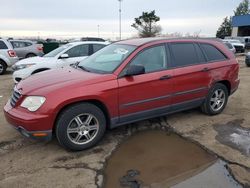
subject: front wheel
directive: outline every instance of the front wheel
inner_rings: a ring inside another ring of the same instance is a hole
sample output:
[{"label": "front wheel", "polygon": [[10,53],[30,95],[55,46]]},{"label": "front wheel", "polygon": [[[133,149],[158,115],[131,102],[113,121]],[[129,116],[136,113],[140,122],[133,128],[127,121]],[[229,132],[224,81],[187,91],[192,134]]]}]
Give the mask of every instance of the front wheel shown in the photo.
[{"label": "front wheel", "polygon": [[89,103],[81,103],[72,106],[63,111],[59,116],[56,126],[56,136],[60,144],[67,149],[72,150],[78,151],[86,149],[91,147],[95,145],[103,136],[105,132],[106,128],[106,120],[104,114],[101,109],[94,105]]},{"label": "front wheel", "polygon": [[209,115],[214,115],[219,114],[223,111],[226,106],[228,99],[228,91],[227,87],[224,84],[218,83],[211,88],[201,108],[203,112]]}]

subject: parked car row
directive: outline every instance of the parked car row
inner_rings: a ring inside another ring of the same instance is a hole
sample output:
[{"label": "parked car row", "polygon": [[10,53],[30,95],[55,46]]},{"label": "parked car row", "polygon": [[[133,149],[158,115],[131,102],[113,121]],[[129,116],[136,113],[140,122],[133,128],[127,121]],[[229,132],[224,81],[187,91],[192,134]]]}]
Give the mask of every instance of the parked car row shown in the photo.
[{"label": "parked car row", "polygon": [[244,53],[245,51],[245,44],[239,41],[240,40],[232,39],[224,39],[223,42],[228,43],[229,43],[234,46],[234,47],[236,51],[237,52]]},{"label": "parked car row", "polygon": [[81,61],[99,50],[109,44],[108,42],[103,42],[88,41],[84,42],[75,42],[66,44],[54,50],[47,54],[42,57],[35,57],[21,60],[14,65],[13,64],[12,68],[15,72],[13,74],[13,78],[15,83],[17,83],[31,75],[44,71],[56,68],[62,68],[76,63]]},{"label": "parked car row", "polygon": [[16,63],[19,59],[16,54],[12,46],[8,41],[4,39],[0,39],[0,75],[4,74],[6,71],[7,67],[10,67]]},{"label": "parked car row", "polygon": [[[5,117],[21,134],[27,137],[48,140],[54,135],[62,146],[71,150],[81,150],[89,148],[97,144],[101,139],[107,129],[142,120],[193,108],[200,107],[205,114],[214,115],[221,113],[226,106],[228,99],[237,89],[240,81],[238,76],[239,66],[234,54],[222,43],[216,40],[194,39],[177,39],[146,38],[126,40],[111,44],[103,48],[105,43],[95,42],[89,42],[70,43],[55,50],[42,59],[36,58],[29,59],[24,63],[18,62],[15,68],[24,73],[19,75],[27,76],[26,71],[32,74],[33,68],[42,65],[54,64],[50,68],[63,66],[66,60],[71,63],[69,59],[81,57],[81,61],[76,66],[54,69],[30,76],[21,81],[17,84],[9,101],[4,108]],[[87,55],[92,55],[85,59]]]},{"label": "parked car row", "polygon": [[5,73],[7,68],[10,67],[19,60],[25,58],[27,58],[37,56],[42,56],[44,55],[43,50],[43,45],[41,44],[37,44],[31,41],[27,40],[12,40],[0,39],[0,75]]}]

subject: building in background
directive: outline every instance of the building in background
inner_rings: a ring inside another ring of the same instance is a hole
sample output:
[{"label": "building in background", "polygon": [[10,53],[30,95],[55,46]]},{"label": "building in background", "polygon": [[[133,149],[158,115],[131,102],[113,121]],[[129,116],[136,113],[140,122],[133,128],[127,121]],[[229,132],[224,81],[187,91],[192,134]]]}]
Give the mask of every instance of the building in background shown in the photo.
[{"label": "building in background", "polygon": [[232,28],[233,26],[232,33],[232,37],[239,37],[250,36],[250,14],[246,14],[248,15],[236,16],[235,15],[232,19]]}]

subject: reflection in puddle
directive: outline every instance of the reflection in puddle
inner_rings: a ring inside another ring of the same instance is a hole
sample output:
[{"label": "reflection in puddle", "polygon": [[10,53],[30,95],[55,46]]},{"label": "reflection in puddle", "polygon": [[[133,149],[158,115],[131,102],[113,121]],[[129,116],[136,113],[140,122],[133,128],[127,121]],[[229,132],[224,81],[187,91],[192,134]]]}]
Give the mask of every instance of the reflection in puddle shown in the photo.
[{"label": "reflection in puddle", "polygon": [[128,139],[116,150],[108,161],[105,171],[105,176],[106,178],[104,187],[108,188],[117,187],[117,188],[122,187],[134,188],[139,187],[169,187],[173,186],[178,187],[190,187],[195,188],[194,184],[198,187],[210,187],[205,185],[211,181],[214,183],[212,187],[238,187],[237,183],[230,177],[224,166],[224,162],[218,161],[215,157],[191,142],[189,142],[174,134],[169,134],[163,131],[153,130],[155,131],[147,131],[138,133]]}]

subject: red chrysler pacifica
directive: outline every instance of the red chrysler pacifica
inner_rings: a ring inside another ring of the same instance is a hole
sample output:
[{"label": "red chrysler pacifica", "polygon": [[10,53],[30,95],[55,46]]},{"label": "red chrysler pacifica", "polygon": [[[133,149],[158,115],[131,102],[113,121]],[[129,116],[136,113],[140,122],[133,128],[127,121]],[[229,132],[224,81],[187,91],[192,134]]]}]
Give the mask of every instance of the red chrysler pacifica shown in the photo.
[{"label": "red chrysler pacifica", "polygon": [[11,98],[4,108],[6,120],[26,137],[48,139],[54,134],[62,146],[72,150],[82,150],[93,146],[102,138],[106,129],[137,121],[198,107],[206,114],[213,115],[221,113],[227,104],[228,98],[238,87],[239,83],[238,73],[239,67],[234,55],[224,44],[216,40],[196,39],[179,39],[147,38],[122,41],[109,45],[78,64],[78,66],[48,71],[34,75],[22,81],[15,87]]}]

